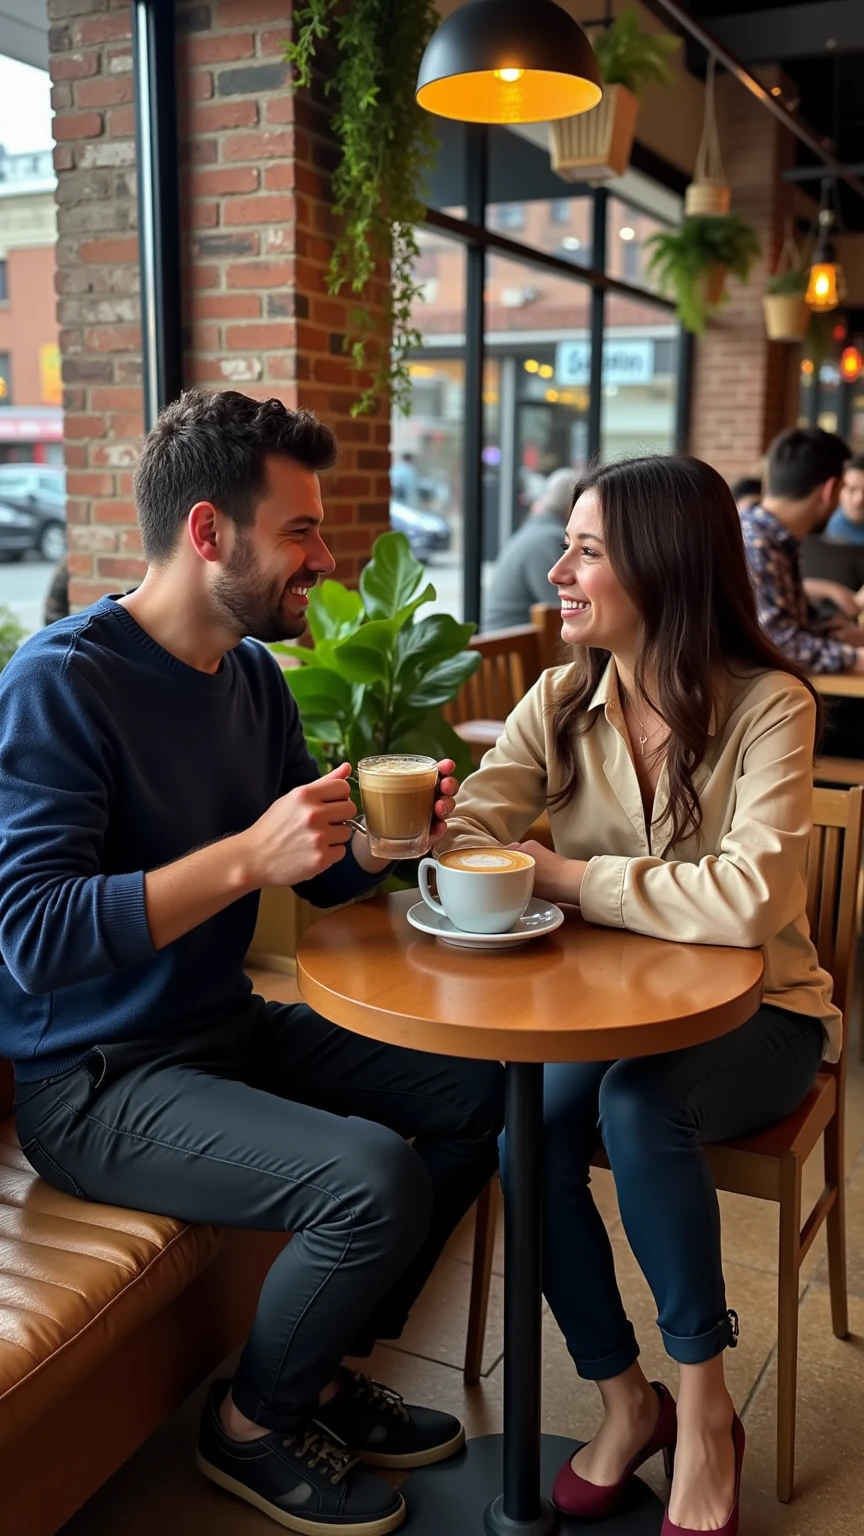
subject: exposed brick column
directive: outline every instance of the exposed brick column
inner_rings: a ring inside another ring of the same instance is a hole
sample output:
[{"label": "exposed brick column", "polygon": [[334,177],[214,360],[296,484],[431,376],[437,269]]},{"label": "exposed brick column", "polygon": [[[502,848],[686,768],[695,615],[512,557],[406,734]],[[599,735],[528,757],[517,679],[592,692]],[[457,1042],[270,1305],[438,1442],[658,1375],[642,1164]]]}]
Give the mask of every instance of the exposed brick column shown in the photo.
[{"label": "exposed brick column", "polygon": [[789,415],[790,374],[798,368],[798,348],[766,340],[762,303],[766,273],[774,269],[782,246],[785,221],[792,214],[793,194],[791,184],[781,181],[781,172],[794,164],[794,137],[732,78],[724,74],[717,84],[717,110],[725,172],[732,189],[732,207],[755,227],[764,251],[747,284],[730,283],[730,299],[697,343],[692,407],[691,450],[730,478],[755,470],[771,438],[785,426],[795,424]]},{"label": "exposed brick column", "polygon": [[[389,407],[383,400],[377,416],[352,421],[350,411],[362,385],[342,347],[352,299],[327,295],[325,279],[335,230],[329,205],[329,176],[335,156],[322,95],[294,94],[282,56],[293,0],[177,0],[177,40],[186,383],[238,389],[313,409],[337,431],[341,446],[339,465],[324,485],[328,530],[340,578],[354,584],[378,533],[389,525]],[[72,604],[79,606],[141,578],[144,569],[131,500],[131,474],[143,430],[129,0],[48,0],[58,183],[58,309],[65,392]],[[383,289],[374,296],[384,326]]]}]

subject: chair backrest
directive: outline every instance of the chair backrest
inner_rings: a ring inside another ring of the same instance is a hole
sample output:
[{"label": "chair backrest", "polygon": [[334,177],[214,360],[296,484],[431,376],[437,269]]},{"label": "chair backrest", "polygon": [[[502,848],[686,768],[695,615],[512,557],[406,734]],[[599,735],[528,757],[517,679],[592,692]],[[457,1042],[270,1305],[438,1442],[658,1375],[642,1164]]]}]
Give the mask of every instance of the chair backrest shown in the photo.
[{"label": "chair backrest", "polygon": [[807,855],[807,916],[820,963],[833,977],[835,1002],[843,1014],[844,1040],[848,1030],[856,953],[858,891],[861,872],[862,828],[864,824],[864,789],[857,787],[847,790],[815,789],[813,795],[813,827]]},{"label": "chair backrest", "polygon": [[573,649],[564,645],[561,636],[561,611],[559,605],[538,604],[531,606],[531,620],[538,633],[539,638],[541,671],[563,665],[573,660]]},{"label": "chair backrest", "polygon": [[503,721],[538,678],[542,669],[538,633],[533,624],[511,628],[472,637],[470,648],[480,652],[482,659],[480,668],[463,686],[456,698],[446,708],[444,713],[452,725],[480,719]]}]

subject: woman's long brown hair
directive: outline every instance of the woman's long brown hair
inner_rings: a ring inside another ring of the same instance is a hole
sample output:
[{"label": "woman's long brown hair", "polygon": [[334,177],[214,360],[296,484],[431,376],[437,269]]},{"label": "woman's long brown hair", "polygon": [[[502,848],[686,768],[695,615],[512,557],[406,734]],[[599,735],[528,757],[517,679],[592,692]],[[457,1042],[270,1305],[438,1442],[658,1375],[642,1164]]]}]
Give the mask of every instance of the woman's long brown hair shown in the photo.
[{"label": "woman's long brown hair", "polygon": [[[592,471],[575,486],[574,505],[585,491],[594,489],[601,504],[605,547],[613,571],[642,617],[643,633],[635,670],[635,687],[671,729],[665,749],[670,797],[660,824],[671,820],[673,844],[698,831],[703,819],[692,775],[704,757],[714,697],[714,677],[721,668],[734,673],[737,668],[785,671],[804,683],[817,702],[817,730],[821,723],[821,703],[804,672],[770,642],[759,626],[755,598],[749,577],[739,516],[732,494],[722,477],[708,464],[690,457],[652,456],[617,462]],[[579,675],[557,700],[552,719],[553,735],[564,781],[550,803],[559,807],[572,797],[581,782],[576,743],[597,721],[586,709],[608,663],[610,653],[593,647],[578,648]],[[656,678],[654,698],[646,680]]]}]

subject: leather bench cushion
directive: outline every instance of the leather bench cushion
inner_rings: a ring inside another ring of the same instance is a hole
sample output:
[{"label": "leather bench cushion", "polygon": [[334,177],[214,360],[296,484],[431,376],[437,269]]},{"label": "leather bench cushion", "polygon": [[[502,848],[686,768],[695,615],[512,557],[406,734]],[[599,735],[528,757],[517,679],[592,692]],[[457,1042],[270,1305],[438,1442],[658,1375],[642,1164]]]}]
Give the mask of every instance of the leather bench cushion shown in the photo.
[{"label": "leather bench cushion", "polygon": [[48,1404],[67,1393],[125,1336],[169,1303],[210,1263],[223,1238],[222,1230],[86,1201],[53,1189],[35,1174],[20,1149],[11,1115],[0,1121],[0,1442],[16,1435],[39,1418]]}]

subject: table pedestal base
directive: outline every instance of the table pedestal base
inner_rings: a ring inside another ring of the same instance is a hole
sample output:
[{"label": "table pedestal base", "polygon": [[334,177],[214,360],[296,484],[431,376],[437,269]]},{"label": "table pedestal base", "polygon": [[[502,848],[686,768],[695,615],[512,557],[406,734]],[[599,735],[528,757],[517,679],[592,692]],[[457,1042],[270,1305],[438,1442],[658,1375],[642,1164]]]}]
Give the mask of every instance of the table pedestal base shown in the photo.
[{"label": "table pedestal base", "polygon": [[[599,1521],[571,1520],[552,1511],[552,1524],[548,1518],[549,1507],[545,1502],[537,1521],[513,1523],[503,1519],[500,1499],[503,1474],[503,1436],[495,1435],[472,1439],[462,1453],[445,1464],[414,1473],[402,1487],[409,1511],[404,1529],[407,1536],[499,1536],[544,1536],[556,1530],[563,1536],[659,1536],[664,1507],[650,1488],[636,1476],[618,1513]],[[541,1491],[547,1500],[557,1471],[574,1449],[574,1440],[545,1434],[541,1441]],[[492,1524],[486,1522],[487,1509],[492,1517]]]}]

